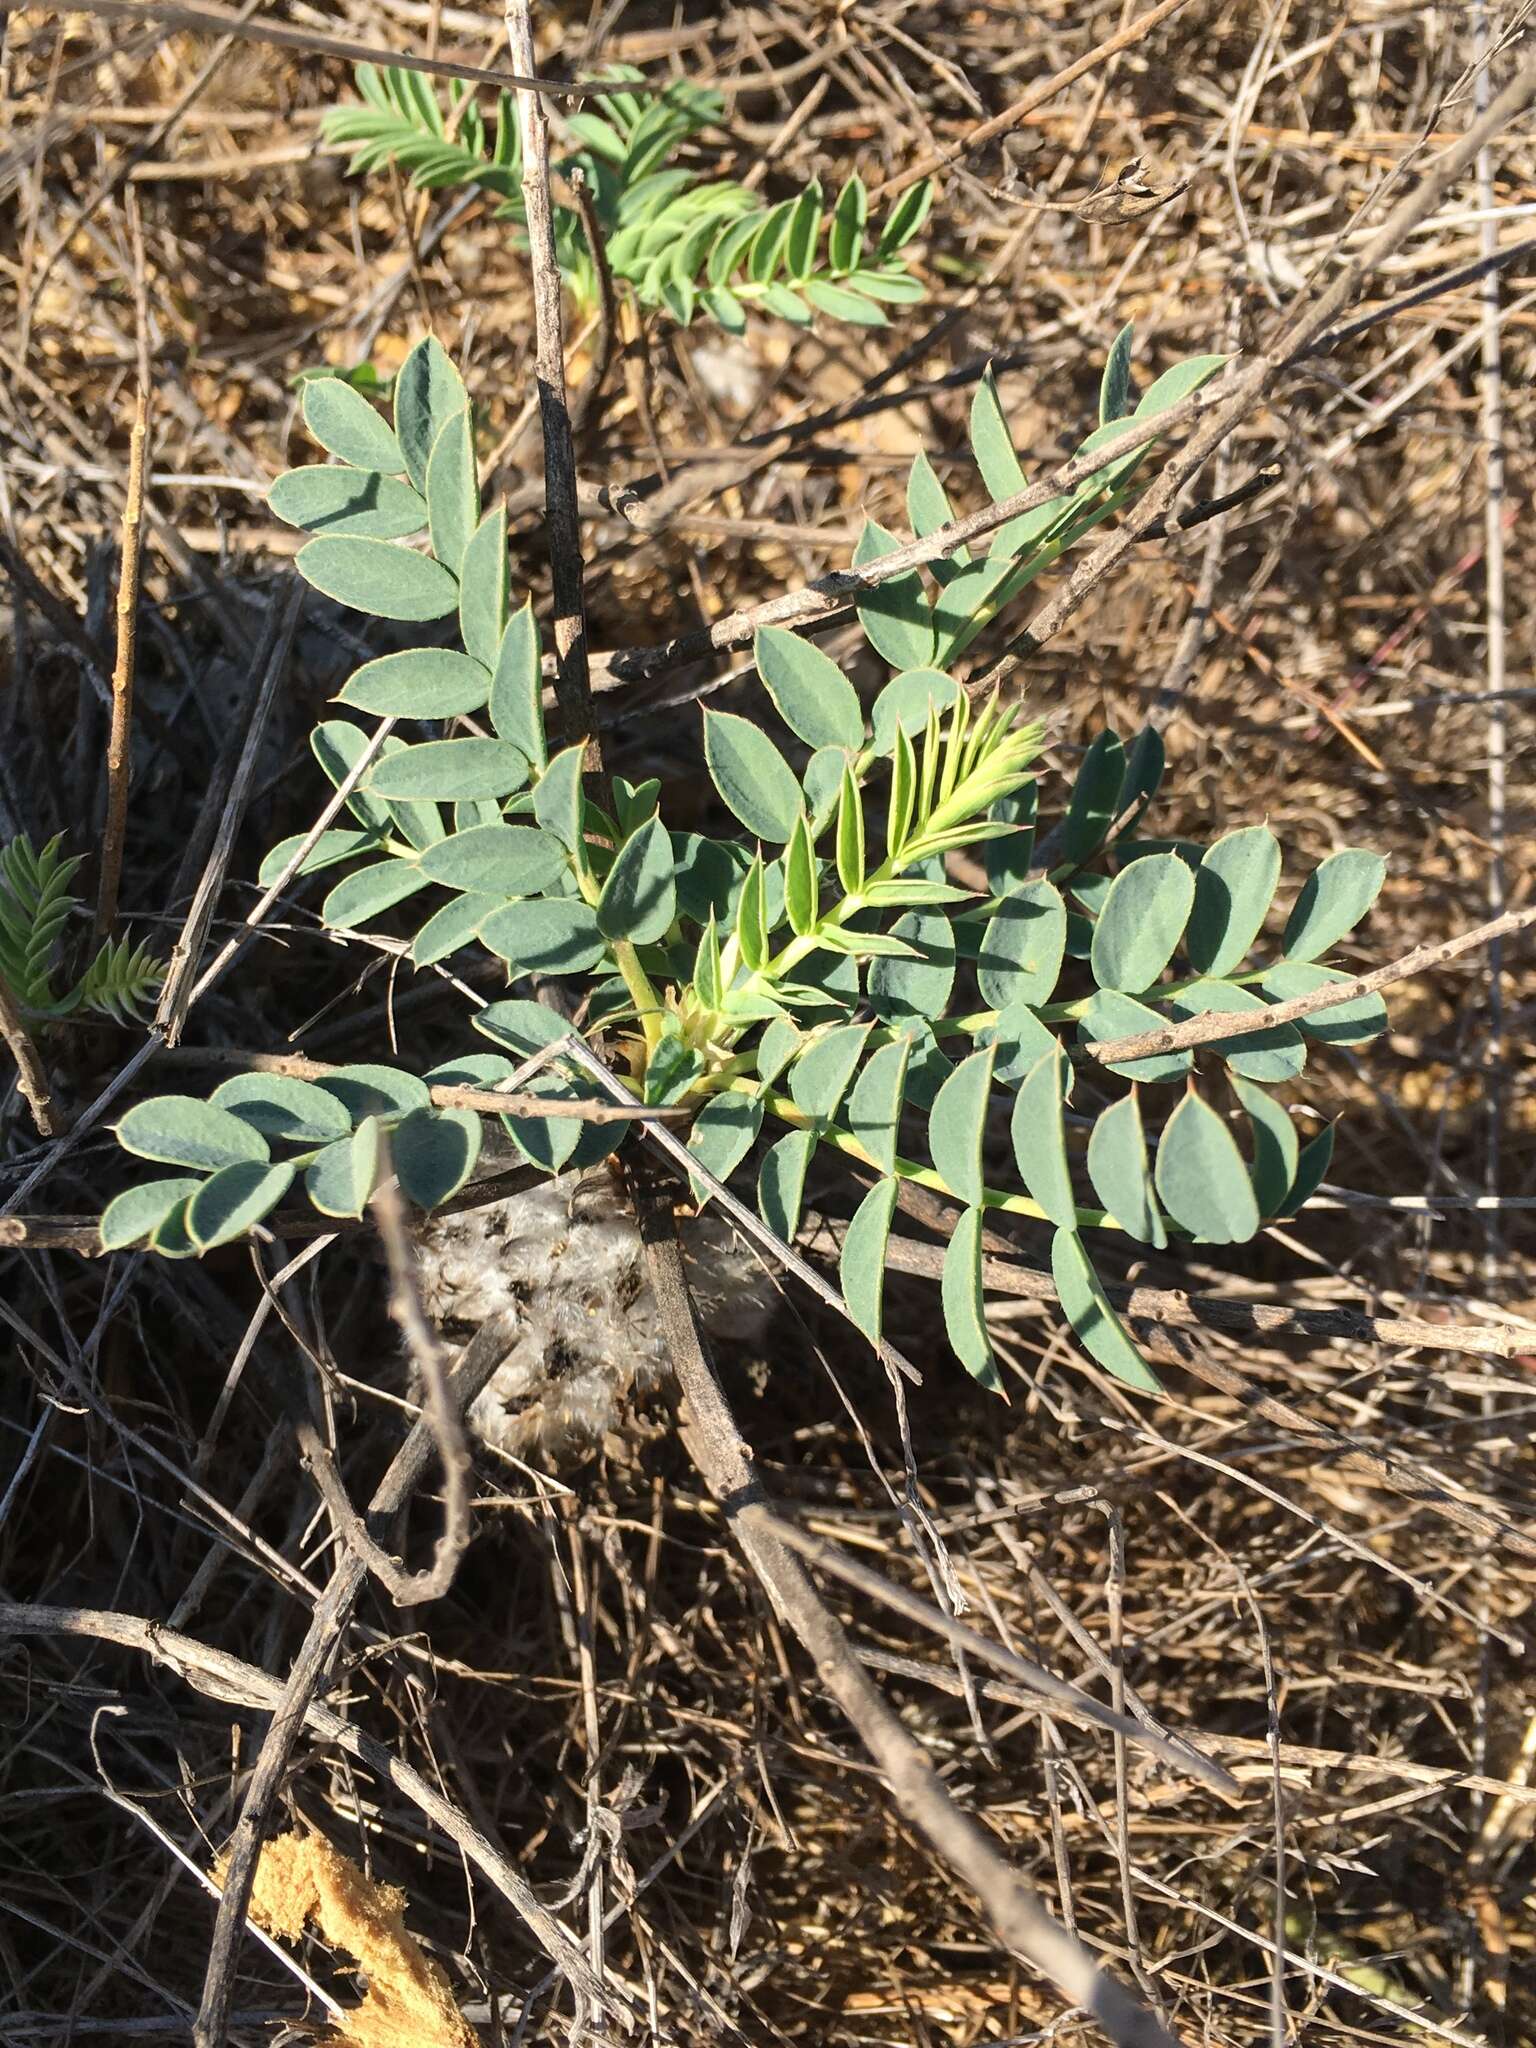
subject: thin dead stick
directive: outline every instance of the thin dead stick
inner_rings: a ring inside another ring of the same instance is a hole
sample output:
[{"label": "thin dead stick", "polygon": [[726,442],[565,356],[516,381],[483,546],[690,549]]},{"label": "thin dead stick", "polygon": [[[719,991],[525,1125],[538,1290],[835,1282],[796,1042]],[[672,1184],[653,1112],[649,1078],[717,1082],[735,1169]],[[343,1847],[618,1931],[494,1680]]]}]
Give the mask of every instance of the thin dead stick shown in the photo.
[{"label": "thin dead stick", "polygon": [[[142,361],[130,439],[128,478],[121,527],[120,562],[115,608],[116,636],[115,662],[111,680],[112,704],[107,760],[107,799],[93,940],[97,946],[109,936],[116,920],[128,816],[137,619],[142,555],[142,526],[147,456],[149,391],[145,365]],[[133,246],[136,297],[140,303],[141,357],[144,322],[142,303],[143,244],[137,202],[127,207]]]},{"label": "thin dead stick", "polygon": [[283,676],[304,604],[305,588],[296,576],[274,618],[263,650],[265,665],[229,793],[222,807],[213,844],[172,953],[169,970],[158,1000],[154,1024],[166,1044],[176,1044],[192,1005],[208,985],[212,971],[193,982],[249,799],[270,711]]},{"label": "thin dead stick", "polygon": [[[638,682],[714,652],[748,644],[762,625],[800,626],[827,619],[851,606],[864,594],[911,571],[944,558],[1057,497],[1064,497],[1148,437],[1149,421],[1127,419],[1103,428],[1103,440],[1009,497],[951,521],[867,564],[829,572],[806,585],[723,617],[708,627],[653,646],[620,650],[606,657],[607,672],[614,681]],[[1221,377],[1156,416],[1154,434],[1162,436],[1196,423],[1244,385],[1243,371],[1230,369]]]},{"label": "thin dead stick", "polygon": [[[338,1650],[367,1575],[365,1562],[354,1550],[341,1557],[285,1682],[252,1771],[228,1850],[223,1886],[193,2039],[196,2048],[224,2048],[234,1990],[234,1967],[260,1848],[281,1783],[323,1677]],[[415,1424],[370,1501],[369,1515],[381,1529],[402,1508],[424,1476],[433,1455],[433,1434],[424,1417]],[[450,1383],[453,1402],[461,1413],[484,1386],[506,1354],[513,1330],[510,1319],[497,1316],[483,1326],[464,1352]],[[551,1948],[544,1929],[557,1924],[540,1908],[544,1927],[529,1922],[555,1960],[601,2008],[614,2003],[577,1949],[575,1969],[566,1938]]]},{"label": "thin dead stick", "polygon": [[[1530,1336],[1518,1330],[1470,1330],[1400,1319],[1379,1319],[1348,1310],[1304,1310],[1109,1284],[1104,1291],[1121,1314],[1152,1328],[1220,1328],[1238,1334],[1331,1336],[1464,1351],[1485,1356],[1512,1357],[1530,1349]],[[1451,1522],[1482,1543],[1499,1544],[1522,1556],[1536,1557],[1536,1539],[1505,1519],[1447,1491],[1437,1477],[1358,1438],[1319,1421],[1292,1404],[1262,1392],[1238,1369],[1182,1348],[1159,1350],[1158,1357],[1238,1400],[1255,1415],[1331,1455],[1361,1462],[1388,1489]],[[1048,1303],[1060,1302],[1053,1278],[1019,1262],[989,1256],[982,1259],[982,1283],[990,1293]],[[887,1240],[885,1262],[889,1269],[935,1279],[942,1275],[943,1249],[894,1236]],[[820,1217],[817,1222],[839,1240],[846,1226]]]},{"label": "thin dead stick", "polygon": [[[1536,1806],[1536,1787],[1512,1786],[1508,1781],[1450,1768],[1423,1765],[1404,1759],[1305,1746],[1282,1741],[1278,1749],[1281,1768],[1335,1771],[1377,1779],[1400,1779],[1430,1788],[1509,1796],[1514,1807]],[[861,1645],[857,1652],[861,1664],[909,1682],[924,1684],[954,1697],[963,1697],[964,1682],[944,1665]],[[1267,1777],[1273,1752],[1270,1740],[1205,1731],[1201,1738],[1211,1750],[1241,1766],[1244,1759],[1260,1763]],[[983,1699],[1030,1709],[1036,1704],[1028,1690],[1001,1679],[981,1678],[976,1686]],[[0,1630],[5,1611],[0,1607]]]},{"label": "thin dead stick", "polygon": [[1047,602],[979,681],[986,688],[1002,687],[1074,615],[1094,589],[1116,569],[1150,528],[1171,514],[1184,487],[1266,393],[1286,364],[1319,337],[1350,302],[1361,285],[1436,208],[1484,147],[1536,99],[1536,61],[1526,65],[1464,136],[1438,156],[1375,233],[1323,291],[1308,283],[1276,322],[1262,348],[1223,378],[1214,410],[1126,515],[1121,525],[1088,555],[1053,598]]},{"label": "thin dead stick", "polygon": [[30,1109],[35,1127],[43,1138],[59,1137],[64,1126],[52,1094],[46,1071],[35,1044],[26,1028],[19,1006],[8,984],[0,977],[0,1032],[16,1064],[19,1088]]},{"label": "thin dead stick", "polygon": [[[535,372],[544,451],[546,525],[553,595],[557,698],[566,745],[588,741],[588,766],[594,773],[601,770],[601,754],[592,723],[576,468],[565,381],[561,275],[555,246],[550,189],[548,114],[537,92],[518,88],[516,102],[523,161],[521,185],[525,206],[533,288],[535,331]],[[529,0],[506,0],[505,25],[514,66],[531,75],[535,62]]]},{"label": "thin dead stick", "polygon": [[449,1395],[445,1352],[427,1319],[405,1219],[405,1206],[396,1180],[389,1170],[387,1133],[382,1133],[378,1183],[370,1200],[390,1274],[390,1313],[402,1333],[421,1382],[423,1419],[429,1428],[443,1479],[443,1522],[430,1565],[416,1573],[408,1573],[355,1521],[352,1538],[361,1540],[365,1560],[398,1606],[425,1604],[441,1599],[451,1586],[470,1536],[470,1462],[461,1415]]},{"label": "thin dead stick", "polygon": [[937,149],[897,176],[873,188],[871,198],[887,198],[935,172],[957,163],[1021,123],[1035,110],[1109,58],[1143,40],[1155,27],[1179,10],[1186,0],[1161,0],[1060,71],[1035,86],[999,114],[978,125],[952,149]]},{"label": "thin dead stick", "polygon": [[883,1774],[899,1809],[981,1904],[1004,1944],[1052,1983],[1069,2003],[1090,2013],[1118,2048],[1176,2048],[1174,2037],[1044,1910],[1034,1892],[1013,1871],[981,1827],[957,1805],[924,1748],[908,1732],[864,1670],[840,1624],[825,1606],[803,1566],[777,1538],[776,1520],[699,1336],[669,1201],[641,1183],[636,1196],[653,1291],[686,1406],[683,1441],[779,1615],[813,1658],[820,1681],[848,1718]]},{"label": "thin dead stick", "polygon": [[1433,970],[1450,961],[1536,923],[1536,904],[1505,914],[1447,941],[1427,943],[1383,967],[1241,1015],[1209,1012],[1121,1040],[1089,1042],[1080,1048],[1081,1056],[1106,1064],[1127,1062],[1141,1058],[1250,1036],[1370,995],[1399,982]]},{"label": "thin dead stick", "polygon": [[776,1540],[869,1599],[942,1636],[955,1649],[1012,1677],[1062,1718],[1089,1725],[1145,1747],[1171,1767],[1196,1778],[1229,1799],[1238,1796],[1237,1782],[1192,1747],[1183,1747],[1114,1710],[1102,1706],[1073,1685],[985,1636],[853,1559],[835,1544],[775,1513],[771,1530]]},{"label": "thin dead stick", "polygon": [[595,82],[509,73],[442,56],[431,57],[362,44],[313,29],[266,19],[248,21],[212,0],[193,6],[172,0],[96,0],[82,0],[69,11],[106,18],[151,22],[295,49],[308,54],[335,57],[354,64],[363,63],[541,94],[593,98],[633,92],[644,94],[666,89],[649,81]]},{"label": "thin dead stick", "polygon": [[[319,1701],[310,1701],[304,1712],[304,1724],[323,1741],[336,1745],[413,1802],[509,1902],[558,1969],[589,1997],[602,1992],[575,1937],[542,1903],[516,1867],[422,1775]],[[110,1643],[141,1653],[206,1696],[235,1706],[270,1712],[281,1706],[283,1686],[257,1667],[152,1620],[108,1610],[0,1603],[0,1637],[74,1637]],[[626,2027],[630,2023],[610,1977],[607,2003]]]},{"label": "thin dead stick", "polygon": [[[1306,1308],[1153,1288],[1106,1286],[1114,1306],[1137,1320],[1171,1328],[1217,1330],[1248,1337],[1294,1339],[1317,1343],[1347,1341],[1446,1351],[1505,1359],[1532,1350],[1531,1333],[1510,1327],[1436,1323],[1416,1318],[1376,1316],[1353,1308]],[[995,1292],[1050,1303],[1060,1299],[1052,1277],[1043,1271],[1004,1259],[987,1259],[983,1266],[984,1284]],[[890,1269],[937,1280],[941,1274],[944,1248],[893,1235],[887,1242],[886,1263]],[[826,1231],[839,1243],[846,1225],[815,1210],[807,1212],[807,1225]]]},{"label": "thin dead stick", "polygon": [[[550,1097],[471,1086],[431,1085],[432,1104],[442,1108],[464,1108],[483,1114],[553,1117],[601,1124],[635,1121],[669,1123],[690,1122],[695,1112],[688,1106],[648,1106],[637,1102],[615,1103]],[[322,1080],[342,1070],[335,1065],[298,1055],[259,1054],[232,1048],[180,1048],[164,1056],[166,1066],[210,1067],[274,1074],[304,1080]]]}]

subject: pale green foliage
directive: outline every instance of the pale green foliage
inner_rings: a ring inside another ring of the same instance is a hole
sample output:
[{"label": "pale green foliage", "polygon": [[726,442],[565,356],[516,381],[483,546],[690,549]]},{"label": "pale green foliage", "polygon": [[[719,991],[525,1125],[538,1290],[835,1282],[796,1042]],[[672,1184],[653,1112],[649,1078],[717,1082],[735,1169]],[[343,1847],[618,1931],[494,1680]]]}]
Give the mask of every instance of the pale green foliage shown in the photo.
[{"label": "pale green foliage", "polygon": [[[687,140],[722,117],[724,102],[718,94],[675,82],[659,93],[615,91],[564,121],[579,147],[554,167],[563,177],[585,180],[611,272],[647,306],[664,308],[685,326],[701,311],[736,333],[753,309],[803,326],[817,314],[867,327],[886,324],[884,304],[916,302],[926,295],[900,253],[921,229],[931,204],[932,186],[926,179],[902,194],[882,223],[871,223],[865,186],[855,174],[829,205],[815,183],[772,205],[738,182],[706,179],[670,160]],[[396,164],[420,190],[476,186],[499,198],[498,215],[522,220],[519,141],[511,96],[503,92],[488,123],[469,88],[455,88],[444,106],[421,74],[364,65],[354,75],[364,103],[332,110],[324,120],[325,139],[351,148],[354,173]],[[578,303],[590,309],[597,297],[597,275],[579,213],[557,206],[554,231],[561,270]],[[642,73],[618,66],[608,77],[643,84]]]},{"label": "pale green foliage", "polygon": [[82,858],[64,854],[61,834],[37,851],[24,834],[0,848],[0,975],[27,1019],[61,1019],[85,1009],[123,1023],[141,1022],[158,994],[166,970],[144,945],[124,939],[106,941],[71,988],[59,989],[55,978],[65,929],[80,907],[69,886]]},{"label": "pale green foliage", "polygon": [[[436,617],[455,644],[385,655],[358,668],[339,698],[349,712],[415,719],[414,734],[391,733],[305,869],[347,868],[320,905],[331,929],[405,924],[418,967],[478,945],[504,962],[514,992],[473,1019],[494,1048],[442,1071],[494,1087],[567,1030],[529,991],[535,973],[584,982],[586,1028],[606,1032],[646,1103],[694,1105],[693,1150],[701,1173],[754,1176],[763,1220],[784,1239],[796,1230],[811,1155],[825,1147],[877,1176],[848,1233],[841,1270],[851,1316],[871,1336],[881,1329],[886,1244],[903,1181],[923,1185],[960,1205],[943,1263],[942,1300],[955,1353],[983,1383],[995,1382],[983,1300],[982,1240],[989,1209],[1047,1222],[1063,1308],[1088,1354],[1133,1386],[1156,1385],[1093,1271],[1084,1233],[1105,1228],[1151,1245],[1236,1242],[1302,1206],[1327,1169],[1329,1132],[1302,1146],[1280,1089],[1302,1073],[1308,1043],[1364,1043],[1386,1023],[1378,1000],[1208,1047],[1075,1070],[1073,1049],[1193,1015],[1241,1013],[1333,974],[1319,959],[1366,915],[1383,878],[1377,857],[1344,849],[1314,869],[1272,943],[1282,857],[1266,826],[1248,825],[1204,848],[1144,834],[1165,766],[1156,731],[1096,737],[1042,833],[1035,770],[1043,733],[1012,706],[970,698],[946,665],[1070,543],[1127,497],[1162,410],[1213,372],[1217,357],[1176,366],[1136,401],[1126,331],[1103,378],[1103,410],[1146,417],[1148,432],[1081,487],[999,527],[983,555],[960,549],[873,587],[858,610],[872,654],[893,671],[869,702],[826,652],[787,630],[764,628],[753,652],[775,723],[705,709],[701,750],[718,797],[742,829],[721,839],[670,830],[658,813],[658,784],[613,780],[611,809],[583,786],[581,746],[550,753],[543,723],[541,649],[531,609],[511,605],[502,510],[481,514],[468,394],[437,342],[421,342],[400,368],[390,424],[358,398],[305,400],[308,426],[340,464],[280,478],[273,501],[298,523],[326,529],[298,554],[299,571],[338,600],[379,617]],[[389,1158],[408,1196],[425,1207],[445,1199],[474,1171],[479,1120],[432,1104],[425,1077],[368,1066],[310,1085],[245,1074],[213,1095],[139,1105],[117,1127],[126,1148],[180,1171],[113,1204],[103,1236],[183,1255],[249,1228],[298,1180],[323,1214],[359,1214]],[[502,1120],[525,1157],[548,1172],[593,1164],[625,1139],[629,1126],[523,1115]],[[990,378],[973,408],[972,456],[994,499],[1018,493],[1025,478]],[[429,553],[378,532],[333,529],[392,501],[387,485],[411,495]],[[316,729],[316,759],[338,785],[364,754],[365,728],[341,717]],[[934,535],[950,515],[939,477],[920,455],[907,489],[915,528]],[[590,1097],[591,1079],[557,1061],[531,1083],[542,1097]],[[902,543],[871,527],[857,559],[874,563]],[[267,878],[290,858],[292,841],[269,856]]]}]

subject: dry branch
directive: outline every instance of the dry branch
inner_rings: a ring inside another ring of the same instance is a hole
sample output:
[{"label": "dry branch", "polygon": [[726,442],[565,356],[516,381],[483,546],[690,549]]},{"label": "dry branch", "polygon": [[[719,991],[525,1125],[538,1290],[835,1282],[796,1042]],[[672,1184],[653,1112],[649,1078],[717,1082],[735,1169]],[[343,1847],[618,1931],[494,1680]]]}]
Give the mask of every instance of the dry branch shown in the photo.
[{"label": "dry branch", "polygon": [[1087,1042],[1078,1055],[1107,1065],[1250,1036],[1359,999],[1443,965],[1452,960],[1536,923],[1535,904],[1508,912],[1454,938],[1422,945],[1403,957],[1380,968],[1247,1013],[1231,1014],[1205,1013],[1120,1040]]},{"label": "dry branch", "polygon": [[698,1333],[669,1201],[641,1185],[636,1192],[651,1278],[685,1405],[683,1441],[775,1608],[814,1660],[818,1678],[848,1718],[879,1767],[900,1810],[953,1873],[977,1896],[1003,1943],[1032,1966],[1072,2005],[1092,2014],[1116,2048],[1177,2048],[1174,2038],[1154,2015],[1127,1993],[1044,1909],[976,1822],[958,1806],[922,1746],[908,1732],[869,1678],[836,1619],[822,1602],[805,1570],[787,1547]]}]

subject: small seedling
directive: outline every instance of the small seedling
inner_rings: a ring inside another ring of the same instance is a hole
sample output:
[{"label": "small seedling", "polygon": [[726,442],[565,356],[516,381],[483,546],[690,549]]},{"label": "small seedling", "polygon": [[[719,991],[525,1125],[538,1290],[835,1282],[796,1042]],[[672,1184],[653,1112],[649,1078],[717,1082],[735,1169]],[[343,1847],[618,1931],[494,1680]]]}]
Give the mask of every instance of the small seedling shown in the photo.
[{"label": "small seedling", "polygon": [[[1158,1384],[1108,1300],[1087,1248],[1096,1232],[1152,1244],[1241,1242],[1302,1207],[1326,1172],[1332,1132],[1302,1142],[1279,1090],[1302,1074],[1310,1044],[1361,1044],[1386,1026],[1379,997],[1214,1045],[1211,1072],[1183,1049],[1077,1072],[1079,1048],[1208,1012],[1240,1016],[1334,976],[1325,958],[1368,912],[1384,876],[1375,853],[1338,851],[1306,877],[1275,945],[1263,938],[1281,878],[1281,848],[1263,823],[1200,845],[1150,837],[1146,822],[1165,770],[1157,732],[1099,733],[1041,829],[1038,725],[993,697],[974,702],[951,669],[976,636],[1077,539],[1127,500],[1163,413],[1221,366],[1214,355],[1177,365],[1135,399],[1127,329],[1106,364],[1096,434],[1132,415],[1148,432],[1080,486],[997,528],[982,554],[960,548],[868,591],[856,614],[868,644],[891,673],[867,709],[840,666],[804,637],[766,626],[754,654],[776,729],[731,712],[702,711],[701,752],[734,832],[714,838],[668,828],[653,780],[594,796],[578,744],[552,752],[544,723],[541,641],[530,604],[511,607],[504,507],[481,508],[471,407],[459,375],[435,339],[416,345],[395,380],[392,423],[344,382],[306,384],[304,418],[335,463],[288,472],[272,488],[273,510],[313,535],[297,556],[300,574],[335,601],[377,618],[439,624],[439,643],[380,656],[354,671],[312,743],[322,770],[338,786],[370,747],[367,720],[406,720],[419,736],[391,732],[302,869],[343,868],[320,907],[325,926],[345,933],[408,915],[418,968],[478,947],[503,962],[511,991],[472,1019],[486,1046],[425,1074],[366,1064],[312,1082],[246,1072],[213,1091],[140,1102],[116,1126],[127,1150],[178,1172],[120,1195],[102,1219],[102,1243],[186,1256],[250,1232],[297,1185],[325,1216],[359,1216],[387,1159],[407,1197],[428,1211],[457,1194],[477,1167],[481,1118],[432,1102],[434,1083],[495,1087],[571,1027],[532,998],[532,976],[562,976],[582,989],[584,1031],[602,1035],[643,1103],[692,1107],[691,1153],[722,1181],[760,1148],[755,1197],[764,1222],[784,1242],[795,1238],[811,1156],[823,1147],[870,1181],[844,1237],[840,1276],[850,1316],[872,1339],[880,1336],[887,1239],[904,1183],[959,1205],[943,1264],[942,1301],[954,1351],[983,1384],[997,1381],[983,1305],[982,1228],[991,1210],[1047,1221],[1062,1307],[1086,1352],[1132,1386]],[[596,1163],[625,1141],[632,1125],[521,1115],[501,1119],[524,1158],[550,1175]],[[971,452],[994,503],[1022,490],[1024,474],[990,375],[971,409]],[[953,516],[934,468],[920,453],[907,483],[913,531],[934,536]],[[593,1080],[565,1061],[531,1081],[536,1095],[590,1099]],[[900,542],[869,522],[853,560],[876,563]],[[301,846],[298,837],[272,850],[261,879],[279,877]]]}]

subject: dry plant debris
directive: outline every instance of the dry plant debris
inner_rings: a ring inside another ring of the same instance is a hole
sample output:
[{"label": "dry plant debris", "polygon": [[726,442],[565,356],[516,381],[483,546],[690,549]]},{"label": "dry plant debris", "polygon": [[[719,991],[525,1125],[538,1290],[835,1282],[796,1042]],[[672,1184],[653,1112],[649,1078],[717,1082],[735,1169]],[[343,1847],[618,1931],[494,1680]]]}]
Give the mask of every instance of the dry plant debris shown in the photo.
[{"label": "dry plant debris", "polygon": [[333,2038],[354,2048],[477,2048],[477,2036],[458,2011],[447,1976],[405,1926],[406,1892],[374,1881],[319,1833],[281,1835],[263,1845],[251,1899],[251,1915],[266,1931],[289,1942],[299,1942],[311,1927],[325,1945],[350,1957],[368,1987],[361,2003],[344,2014]]}]

